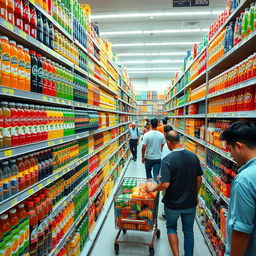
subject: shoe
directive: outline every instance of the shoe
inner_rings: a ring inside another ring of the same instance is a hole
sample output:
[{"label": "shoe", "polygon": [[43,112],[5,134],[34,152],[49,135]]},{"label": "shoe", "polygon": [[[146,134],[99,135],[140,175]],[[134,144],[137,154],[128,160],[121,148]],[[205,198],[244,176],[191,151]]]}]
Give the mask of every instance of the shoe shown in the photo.
[{"label": "shoe", "polygon": [[166,220],[166,217],[164,213],[162,213],[162,218]]},{"label": "shoe", "polygon": [[135,161],[135,160],[134,156],[132,160]]},{"label": "shoe", "polygon": [[137,158],[135,158],[134,161],[137,161]]}]

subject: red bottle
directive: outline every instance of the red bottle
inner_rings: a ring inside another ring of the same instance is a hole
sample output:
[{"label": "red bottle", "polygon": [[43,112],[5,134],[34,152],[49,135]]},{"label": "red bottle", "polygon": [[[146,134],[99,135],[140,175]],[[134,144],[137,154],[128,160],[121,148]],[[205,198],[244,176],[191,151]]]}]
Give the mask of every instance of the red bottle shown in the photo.
[{"label": "red bottle", "polygon": [[9,107],[11,111],[11,134],[12,138],[11,145],[12,147],[20,145],[19,144],[19,138],[18,129],[19,121],[18,110],[17,110],[14,102],[10,102],[9,105]]},{"label": "red bottle", "polygon": [[255,91],[254,87],[250,86],[252,87],[247,87],[245,90],[244,94],[244,98],[243,102],[244,108],[243,110],[245,111],[249,111],[254,110],[254,97]]},{"label": "red bottle", "polygon": [[43,106],[41,108],[42,116],[41,127],[43,140],[47,140],[48,136],[48,132],[47,128],[48,120],[47,114]]},{"label": "red bottle", "polygon": [[31,110],[30,112],[28,104],[23,104],[24,112],[24,117],[25,133],[25,137],[26,139],[25,144],[28,144],[32,142],[31,129]]},{"label": "red bottle", "polygon": [[24,0],[23,9],[23,22],[24,32],[25,32],[30,35],[31,35],[30,28],[30,9],[29,2],[26,0],[25,2]]},{"label": "red bottle", "polygon": [[22,30],[23,30],[23,4],[22,0],[15,0],[15,9],[14,16],[15,26]]},{"label": "red bottle", "polygon": [[36,121],[37,117],[37,113],[35,109],[35,106],[33,105],[29,105],[29,109],[31,113],[30,120],[31,118],[31,124],[30,128],[31,134],[31,142],[36,142],[38,141],[37,132],[36,125],[37,119]]},{"label": "red bottle", "polygon": [[244,89],[242,89],[238,91],[237,102],[237,111],[243,111],[244,109],[244,103],[243,105],[244,99]]},{"label": "red bottle", "polygon": [[19,140],[18,144],[20,145],[24,145],[26,141],[25,136],[25,118],[24,114],[25,115],[24,111],[23,106],[21,103],[17,103],[16,106],[18,113],[19,118],[18,121],[18,126]]},{"label": "red bottle", "polygon": [[8,0],[8,21],[12,24],[14,24],[14,17],[15,7],[14,0]]},{"label": "red bottle", "polygon": [[55,64],[56,63],[52,62],[52,96],[56,97],[56,69]]},{"label": "red bottle", "polygon": [[52,64],[50,60],[48,59],[46,60],[48,65],[47,67],[48,69],[47,68],[48,72],[48,95],[53,96],[53,89],[52,74]]},{"label": "red bottle", "polygon": [[35,6],[34,8],[31,4],[30,9],[30,35],[34,38],[36,39],[37,37],[37,16]]},{"label": "red bottle", "polygon": [[46,95],[49,95],[48,92],[49,89],[47,88],[49,87],[48,82],[49,84],[48,79],[48,64],[45,57],[43,57],[41,58],[42,62],[43,82],[43,89],[42,93]]}]

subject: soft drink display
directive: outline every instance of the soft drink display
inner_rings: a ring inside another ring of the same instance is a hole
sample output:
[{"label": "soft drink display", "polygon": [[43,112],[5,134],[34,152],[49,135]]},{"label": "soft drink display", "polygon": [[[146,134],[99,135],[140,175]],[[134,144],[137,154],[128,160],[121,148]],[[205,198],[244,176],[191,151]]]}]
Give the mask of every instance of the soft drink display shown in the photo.
[{"label": "soft drink display", "polygon": [[74,200],[75,209],[74,214],[74,218],[77,219],[81,213],[85,208],[89,201],[89,188],[88,184],[84,186],[75,197]]}]

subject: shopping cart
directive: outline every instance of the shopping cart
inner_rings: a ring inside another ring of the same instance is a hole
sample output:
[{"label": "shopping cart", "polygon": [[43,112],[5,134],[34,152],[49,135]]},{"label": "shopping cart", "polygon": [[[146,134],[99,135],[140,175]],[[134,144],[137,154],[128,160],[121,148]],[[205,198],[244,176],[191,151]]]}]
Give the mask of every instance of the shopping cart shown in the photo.
[{"label": "shopping cart", "polygon": [[[154,247],[155,240],[160,238],[160,231],[158,228],[157,221],[159,198],[159,193],[153,193],[145,194],[142,199],[136,192],[147,183],[147,180],[142,178],[133,178],[129,177],[124,179],[120,185],[114,197],[115,224],[115,227],[119,230],[115,239],[114,248],[116,255],[120,254],[119,253],[119,244],[125,243],[136,244],[141,244],[145,245],[149,247],[149,252],[150,256],[153,256],[155,252]],[[123,241],[119,240],[120,233],[126,234],[127,230],[131,230],[142,231],[146,232],[153,231],[153,235],[150,243],[141,242],[137,241]]]}]

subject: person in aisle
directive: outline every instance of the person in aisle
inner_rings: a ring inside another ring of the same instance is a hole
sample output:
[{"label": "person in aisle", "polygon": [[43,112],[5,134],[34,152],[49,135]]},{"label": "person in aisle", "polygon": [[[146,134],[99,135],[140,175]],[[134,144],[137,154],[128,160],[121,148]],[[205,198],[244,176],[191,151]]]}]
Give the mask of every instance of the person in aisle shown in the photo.
[{"label": "person in aisle", "polygon": [[184,246],[185,256],[193,256],[194,248],[194,235],[193,228],[196,211],[197,198],[201,185],[202,179],[201,177],[203,174],[198,157],[193,153],[183,148],[180,142],[180,138],[177,132],[172,130],[166,134],[166,139],[168,147],[172,152],[163,158],[161,165],[161,183],[154,188],[149,189],[150,192],[166,190],[163,199],[166,220],[166,224],[169,243],[174,256],[179,256],[179,242],[177,234],[177,222],[180,216],[181,217],[183,233],[184,233]]},{"label": "person in aisle", "polygon": [[157,129],[158,131],[164,134],[164,129],[167,124],[167,120],[165,118],[162,120],[162,124],[161,126],[160,121],[158,126]]},{"label": "person in aisle", "polygon": [[130,137],[129,142],[130,150],[133,156],[133,160],[136,161],[137,159],[137,147],[139,143],[140,137],[140,133],[137,127],[136,128],[136,123],[133,122],[131,125],[130,130],[129,128],[129,133]]},{"label": "person in aisle", "polygon": [[[163,147],[161,159],[162,159],[167,155],[170,153],[171,153],[171,151],[168,146],[167,141]],[[168,125],[167,124],[164,128],[164,136],[166,140],[166,137],[167,133],[173,130],[172,126]]]},{"label": "person in aisle", "polygon": [[150,132],[150,122],[148,122],[145,126],[143,130],[143,135],[146,135],[144,134],[148,132],[149,130]]},{"label": "person in aisle", "polygon": [[163,134],[158,131],[157,130],[158,120],[155,118],[151,120],[151,130],[145,134],[144,139],[143,137],[142,154],[142,163],[145,164],[146,174],[147,179],[152,179],[152,168],[153,170],[153,175],[154,179],[158,182],[157,177],[158,177],[161,163],[161,154],[165,141]]},{"label": "person in aisle", "polygon": [[238,121],[234,123],[221,134],[221,140],[226,141],[226,146],[231,154],[232,157],[239,167],[238,174],[232,184],[230,200],[227,219],[227,226],[226,249],[225,256],[256,256],[256,177],[256,126],[255,122]]}]

